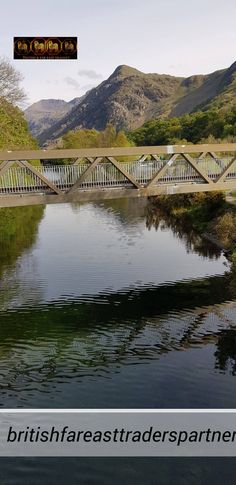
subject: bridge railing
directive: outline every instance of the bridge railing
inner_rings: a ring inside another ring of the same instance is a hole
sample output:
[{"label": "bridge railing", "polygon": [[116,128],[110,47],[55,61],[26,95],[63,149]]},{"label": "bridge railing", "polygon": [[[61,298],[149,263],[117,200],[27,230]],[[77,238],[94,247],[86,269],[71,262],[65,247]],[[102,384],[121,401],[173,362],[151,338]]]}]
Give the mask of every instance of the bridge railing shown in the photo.
[{"label": "bridge railing", "polygon": [[[0,194],[19,194],[30,193],[61,194],[81,190],[122,187],[133,188],[147,188],[169,184],[214,184],[216,191],[219,183],[236,178],[235,156],[236,144],[228,144],[226,145],[196,145],[157,147],[136,147],[105,149],[34,151],[10,152],[0,152]],[[53,161],[35,168],[27,160],[36,159],[36,154],[39,159]],[[54,165],[53,159],[71,158],[72,163],[67,165]],[[120,162],[118,157],[127,155],[127,161]]]},{"label": "bridge railing", "polygon": [[[50,192],[51,190],[42,179],[33,173],[29,173],[28,168],[18,167],[14,167],[9,169],[5,174],[0,177],[0,193],[10,193],[39,192],[43,191]],[[90,164],[80,164],[78,165],[49,165],[37,167],[38,173],[54,184],[58,188],[64,191],[68,189],[74,185],[88,168]],[[110,163],[100,163],[81,184],[79,188],[84,189],[104,187],[104,188],[124,186],[132,186],[132,183]],[[190,182],[201,183],[202,179],[192,166],[188,165],[184,159],[179,159],[178,162],[168,167],[164,175],[158,181],[159,184],[164,183],[178,183]],[[165,165],[165,161],[153,161],[149,160],[142,163],[138,161],[134,161],[122,164],[123,168],[141,185],[147,184],[160,169]],[[204,160],[196,160],[201,168],[206,172],[209,177],[213,180],[221,173],[222,169],[229,163],[230,159],[225,158],[219,160],[217,165],[212,159]],[[234,171],[227,176],[232,178],[236,175]]]}]

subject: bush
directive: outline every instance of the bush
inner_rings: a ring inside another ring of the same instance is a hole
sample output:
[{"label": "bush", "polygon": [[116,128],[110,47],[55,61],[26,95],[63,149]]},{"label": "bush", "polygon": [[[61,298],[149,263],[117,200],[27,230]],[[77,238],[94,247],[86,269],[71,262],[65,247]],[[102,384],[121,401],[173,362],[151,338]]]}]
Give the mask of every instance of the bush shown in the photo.
[{"label": "bush", "polygon": [[224,246],[224,247],[229,249],[233,247],[236,243],[236,214],[235,214],[231,212],[228,212],[219,218],[215,226],[215,232],[217,236],[222,242]]}]

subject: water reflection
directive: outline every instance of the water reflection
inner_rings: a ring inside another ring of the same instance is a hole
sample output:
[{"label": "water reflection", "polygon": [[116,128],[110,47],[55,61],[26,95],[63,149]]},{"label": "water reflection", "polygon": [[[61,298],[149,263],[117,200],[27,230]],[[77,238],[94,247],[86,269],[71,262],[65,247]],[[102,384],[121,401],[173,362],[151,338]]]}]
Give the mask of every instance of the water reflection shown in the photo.
[{"label": "water reflection", "polygon": [[[227,380],[234,375],[232,334],[236,315],[236,279],[234,273],[224,265],[226,260],[217,248],[202,241],[193,233],[172,225],[155,214],[145,201],[120,200],[96,204],[47,206],[43,219],[41,213],[29,224],[30,217],[21,220],[23,239],[22,254],[9,260],[1,279],[0,304],[0,406],[117,407],[183,407],[216,405],[236,404],[236,394]],[[218,387],[218,380],[223,374],[225,379]],[[213,390],[207,394],[205,388]]]},{"label": "water reflection", "polygon": [[225,330],[221,332],[218,339],[216,343],[216,347],[217,349],[215,353],[216,361],[216,368],[223,372],[229,371],[232,375],[236,375],[236,329],[231,329],[229,330]]},{"label": "water reflection", "polygon": [[39,222],[42,220],[44,212],[44,206],[27,206],[29,207],[5,208],[0,208],[0,275],[6,267],[12,266],[16,260],[25,250],[30,249],[36,240]]},{"label": "water reflection", "polygon": [[[126,366],[146,366],[159,361],[164,356],[177,351],[188,351],[214,344],[217,348],[215,355],[215,369],[226,370],[222,363],[233,357],[233,347],[225,344],[231,339],[236,311],[236,302],[227,302],[227,276],[219,276],[197,281],[191,281],[124,292],[100,295],[71,302],[67,300],[40,306],[25,307],[1,313],[0,343],[2,405],[11,404],[13,398],[20,406],[29,401],[34,406],[35,396],[50,395],[52,387],[57,393],[62,385],[64,388],[57,403],[66,403],[67,398],[66,388],[69,382],[86,383],[89,402],[92,407],[97,401],[97,395],[92,398],[90,385],[95,380],[114,379],[114,374],[121,373]],[[145,374],[140,368],[133,382],[135,386],[144,385]],[[144,399],[135,389],[134,394],[137,404]],[[162,371],[162,377],[171,370],[164,367]],[[115,405],[112,396],[109,396],[110,405]],[[189,384],[194,378],[192,374],[188,376]],[[122,397],[125,405],[126,395]]]},{"label": "water reflection", "polygon": [[146,212],[146,226],[149,230],[154,227],[156,231],[161,230],[161,231],[171,229],[176,238],[184,242],[187,252],[195,252],[200,255],[206,258],[213,259],[217,259],[222,255],[222,250],[210,241],[202,238],[197,232],[193,230],[189,224],[183,223],[183,220],[179,220],[167,213],[164,213],[157,205],[152,202],[152,198],[150,198],[147,205]]},{"label": "water reflection", "polygon": [[[39,208],[33,210],[20,208],[15,214],[15,222],[6,229],[2,223],[0,241],[0,407],[120,408],[236,407],[236,392],[234,380],[236,367],[236,274],[225,265],[226,261],[219,249],[200,239],[197,235],[154,214],[146,201],[116,200],[93,204]],[[221,461],[190,460],[126,459],[60,460],[15,459],[1,461],[0,479],[5,484],[46,483],[85,483],[143,483],[147,484],[162,483],[220,483],[222,477],[230,482],[234,465],[229,460],[221,467]]]}]

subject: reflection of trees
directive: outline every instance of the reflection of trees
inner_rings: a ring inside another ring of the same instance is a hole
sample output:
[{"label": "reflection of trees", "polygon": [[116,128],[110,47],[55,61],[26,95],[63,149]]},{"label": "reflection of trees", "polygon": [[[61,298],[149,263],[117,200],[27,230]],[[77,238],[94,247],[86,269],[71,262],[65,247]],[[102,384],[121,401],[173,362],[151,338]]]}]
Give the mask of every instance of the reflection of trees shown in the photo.
[{"label": "reflection of trees", "polygon": [[34,244],[36,237],[39,223],[42,218],[44,211],[44,206],[26,206],[28,207],[4,208],[0,208],[0,275],[5,268],[11,266],[16,261],[17,257],[21,255],[23,251],[29,248]]},{"label": "reflection of trees", "polygon": [[[203,334],[198,341],[201,345],[214,342],[217,349],[214,355],[216,359],[215,368],[225,372],[230,367],[233,375],[236,375],[236,331],[233,327],[235,322],[228,322],[226,316],[221,315],[221,319],[231,327],[219,333],[212,332],[204,335],[204,324],[206,317],[206,309],[204,308],[188,326],[181,337],[179,344],[181,348],[188,348],[191,344],[194,334],[201,325],[203,329]],[[219,258],[221,254],[221,249],[205,240],[194,231],[189,223],[182,218],[181,220],[164,211],[150,201],[147,205],[147,212],[146,225],[148,229],[153,227],[157,230],[171,229],[176,236],[185,242],[187,251],[196,252],[202,256],[210,258]],[[223,277],[221,290],[223,298],[228,301],[236,297],[236,266],[232,265],[231,270]],[[208,290],[215,295],[215,291],[211,285]],[[216,306],[213,311],[216,317],[219,317]],[[215,281],[220,281],[213,278],[215,288]],[[188,308],[188,298],[186,302]]]},{"label": "reflection of trees", "polygon": [[[148,362],[174,350],[182,351],[195,346],[219,342],[217,322],[221,325],[225,320],[224,311],[227,306],[236,312],[235,303],[225,303],[228,299],[227,275],[163,285],[156,287],[133,289],[116,293],[109,293],[75,301],[61,301],[44,305],[18,309],[17,314],[13,312],[1,312],[0,338],[1,388],[15,391],[19,389],[29,389],[37,383],[37,387],[56,380],[81,379],[88,377],[107,374],[114,369],[118,370],[123,363],[134,364]],[[210,332],[206,321],[214,316],[214,328]]]},{"label": "reflection of trees", "polygon": [[236,297],[236,266],[235,264],[236,263],[232,264],[229,274],[229,294],[235,297]]},{"label": "reflection of trees", "polygon": [[215,353],[216,361],[215,367],[221,371],[225,371],[230,368],[231,368],[232,375],[236,375],[236,329],[229,329],[221,332],[218,338],[216,345],[217,349]]},{"label": "reflection of trees", "polygon": [[[128,198],[105,200],[98,202],[93,202],[93,210],[98,210],[102,212],[105,211],[106,215],[110,212],[112,215],[115,224],[116,221],[123,226],[129,227],[131,224],[135,224],[139,221],[145,220],[145,218],[147,199],[145,198],[134,198],[136,199]],[[69,205],[75,213],[79,211],[81,206],[87,205],[88,203],[73,203]]]},{"label": "reflection of trees", "polygon": [[[228,362],[235,358],[235,349],[222,336],[217,327],[217,319],[225,324],[224,309],[227,302],[236,296],[236,287],[233,283],[235,277],[232,272],[224,275],[163,285],[128,289],[115,293],[106,293],[78,299],[60,301],[39,306],[34,303],[33,307],[17,308],[17,312],[11,311],[0,313],[0,353],[1,379],[0,389],[10,392],[29,390],[36,384],[38,390],[45,390],[45,386],[59,379],[64,382],[68,380],[107,374],[125,363],[134,364],[150,361],[174,350],[182,351],[197,345],[202,346],[213,342],[217,346],[216,359],[216,367],[225,370]],[[5,259],[10,265],[23,250],[29,247],[34,242],[37,231],[37,226],[43,214],[43,208],[34,212],[35,208],[19,208],[5,233],[1,230],[0,243],[3,252],[0,257],[0,269]],[[191,249],[202,253],[200,238],[193,233],[189,233],[180,227],[176,227],[176,235],[184,239]],[[148,213],[147,222],[150,226],[167,223],[160,217],[150,217]],[[214,330],[205,326],[210,314],[214,315]],[[124,201],[123,209],[124,215],[130,209]],[[12,236],[13,244],[10,248]],[[0,223],[4,226],[2,218]]]},{"label": "reflection of trees", "polygon": [[192,229],[191,225],[182,219],[180,220],[159,208],[155,205],[149,200],[146,211],[146,225],[149,230],[153,227],[157,230],[159,229],[162,230],[171,229],[175,236],[184,241],[188,253],[189,252],[195,252],[204,257],[212,259],[218,259],[220,256],[222,251],[217,246],[203,238]]},{"label": "reflection of trees", "polygon": [[[153,227],[157,230],[162,230],[171,229],[174,235],[183,241],[184,241],[186,248],[188,252],[196,252],[201,256],[213,259],[217,259],[222,255],[222,250],[214,244],[202,237],[191,227],[191,223],[183,218],[179,219],[165,211],[155,203],[153,203],[152,198],[148,200],[146,211],[146,225],[149,230]],[[228,271],[226,280],[228,299],[236,298],[236,264],[232,264]]]}]

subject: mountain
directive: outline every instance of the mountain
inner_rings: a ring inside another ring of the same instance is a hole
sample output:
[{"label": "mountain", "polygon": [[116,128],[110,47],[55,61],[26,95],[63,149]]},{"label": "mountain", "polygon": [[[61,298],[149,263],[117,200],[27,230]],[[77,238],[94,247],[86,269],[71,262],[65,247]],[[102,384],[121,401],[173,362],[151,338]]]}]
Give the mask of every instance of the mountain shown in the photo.
[{"label": "mountain", "polygon": [[104,129],[107,123],[111,123],[119,129],[132,130],[142,125],[145,121],[160,117],[165,118],[179,116],[201,109],[214,108],[223,108],[235,102],[236,86],[236,61],[231,67],[205,75],[194,75],[187,78],[170,76],[165,74],[146,74],[128,66],[118,66],[111,76],[86,94],[83,99],[62,116],[58,114],[57,120],[49,127],[43,131],[37,136],[41,145],[58,138],[68,131],[80,128],[95,128],[99,130]]},{"label": "mountain", "polygon": [[29,128],[31,132],[36,138],[40,136],[42,132],[48,129],[56,122],[65,116],[70,110],[76,106],[82,101],[83,97],[77,97],[68,102],[58,99],[44,99],[31,105],[24,111],[25,117],[28,122]]},{"label": "mountain", "polygon": [[[236,97],[236,61],[227,69],[220,70],[205,76],[196,76],[200,78],[199,85],[195,89],[176,101],[175,105],[172,109],[169,115],[170,117],[179,116],[197,110],[195,109],[225,108],[235,103]],[[188,83],[193,77],[185,79],[182,84]]]}]

